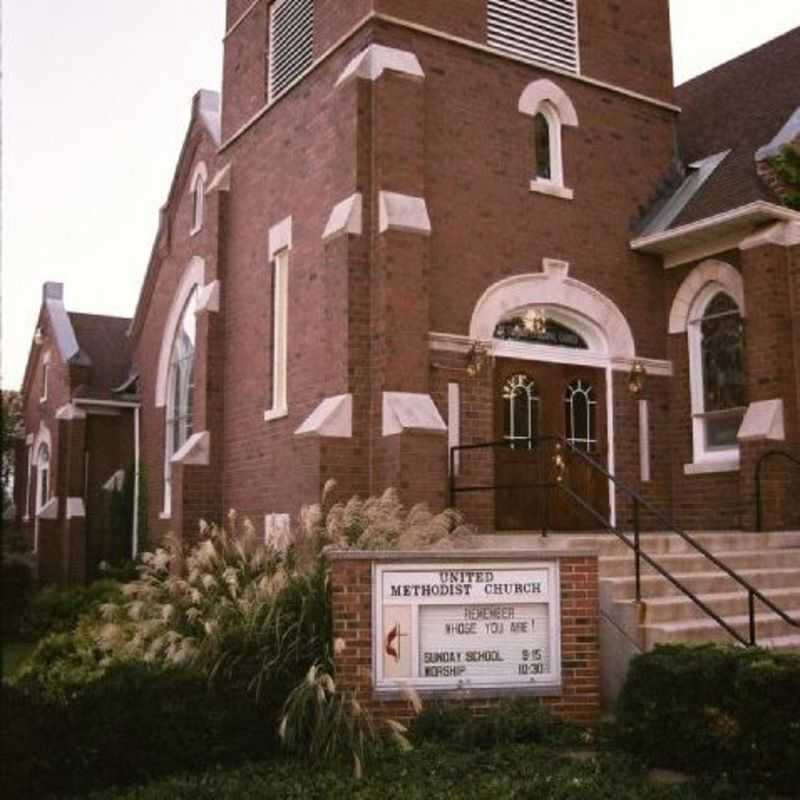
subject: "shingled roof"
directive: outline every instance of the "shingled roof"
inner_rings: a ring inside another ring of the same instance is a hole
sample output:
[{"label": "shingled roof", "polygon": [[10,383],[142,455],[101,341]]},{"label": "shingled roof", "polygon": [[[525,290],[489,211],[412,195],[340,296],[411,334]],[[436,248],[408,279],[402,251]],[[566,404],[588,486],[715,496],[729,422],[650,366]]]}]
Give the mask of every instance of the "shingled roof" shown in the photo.
[{"label": "shingled roof", "polygon": [[759,150],[770,144],[796,113],[800,105],[800,27],[781,36],[676,88],[676,97],[682,111],[679,119],[678,140],[680,158],[689,171],[685,182],[674,194],[664,200],[649,218],[641,234],[647,235],[684,226],[759,201],[780,202],[758,175],[756,156]]},{"label": "shingled roof", "polygon": [[82,360],[89,363],[89,384],[82,387],[78,393],[83,396],[95,399],[107,399],[113,397],[112,389],[122,384],[129,374],[131,362],[130,341],[127,332],[131,319],[117,317],[71,312],[67,312],[81,352]]}]

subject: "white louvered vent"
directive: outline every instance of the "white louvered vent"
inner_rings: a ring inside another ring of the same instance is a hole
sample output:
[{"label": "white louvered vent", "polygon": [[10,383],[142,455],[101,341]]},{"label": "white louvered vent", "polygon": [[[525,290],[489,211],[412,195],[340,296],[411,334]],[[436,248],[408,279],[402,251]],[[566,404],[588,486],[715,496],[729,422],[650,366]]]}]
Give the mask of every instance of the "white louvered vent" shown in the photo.
[{"label": "white louvered vent", "polygon": [[488,45],[531,59],[545,65],[575,73],[579,72],[578,34],[577,27],[577,0],[488,0]]},{"label": "white louvered vent", "polygon": [[270,9],[269,78],[269,96],[270,102],[279,95],[313,63],[314,0],[275,0]]}]

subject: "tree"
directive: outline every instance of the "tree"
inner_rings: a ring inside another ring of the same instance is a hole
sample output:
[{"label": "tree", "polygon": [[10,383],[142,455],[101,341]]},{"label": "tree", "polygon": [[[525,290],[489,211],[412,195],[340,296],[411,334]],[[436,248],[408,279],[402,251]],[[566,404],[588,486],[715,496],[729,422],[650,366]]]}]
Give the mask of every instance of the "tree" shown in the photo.
[{"label": "tree", "polygon": [[0,480],[2,481],[3,509],[3,516],[13,503],[13,488],[16,444],[24,437],[24,422],[22,412],[22,398],[19,392],[3,390],[2,395],[2,415],[1,419],[2,429],[2,460]]}]

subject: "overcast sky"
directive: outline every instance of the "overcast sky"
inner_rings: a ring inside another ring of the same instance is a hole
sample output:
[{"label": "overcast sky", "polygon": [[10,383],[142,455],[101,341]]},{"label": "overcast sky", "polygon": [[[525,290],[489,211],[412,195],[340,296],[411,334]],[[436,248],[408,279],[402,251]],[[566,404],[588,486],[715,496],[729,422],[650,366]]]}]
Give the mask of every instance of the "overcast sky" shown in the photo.
[{"label": "overcast sky", "polygon": [[[63,281],[68,310],[132,316],[154,237],[159,206],[164,202],[188,122],[191,97],[198,88],[220,89],[225,0],[4,0],[2,9],[2,360],[0,366],[3,389],[20,387],[45,280]],[[800,0],[671,0],[676,82],[682,82],[800,24]]]}]

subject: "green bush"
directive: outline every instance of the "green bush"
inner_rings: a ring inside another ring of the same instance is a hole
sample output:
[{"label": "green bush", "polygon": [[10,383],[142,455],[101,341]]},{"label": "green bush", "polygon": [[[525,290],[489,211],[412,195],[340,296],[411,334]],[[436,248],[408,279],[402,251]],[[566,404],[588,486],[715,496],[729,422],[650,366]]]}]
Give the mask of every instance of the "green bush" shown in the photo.
[{"label": "green bush", "polygon": [[83,796],[91,788],[148,780],[175,771],[211,767],[264,757],[277,746],[272,724],[264,718],[256,706],[240,694],[209,687],[202,678],[184,671],[136,663],[112,666],[101,676],[72,686],[72,692],[56,696],[29,674],[25,680],[2,687],[3,708],[2,748],[4,763],[2,796],[32,798],[73,793]]},{"label": "green bush", "polygon": [[782,789],[795,790],[800,783],[800,655],[774,653],[762,650],[708,644],[700,646],[673,645],[660,647],[633,660],[618,703],[616,737],[620,744],[652,765],[701,772],[729,772],[750,775]]},{"label": "green bush", "polygon": [[43,589],[32,598],[29,606],[22,616],[19,629],[20,637],[29,640],[37,640],[48,634],[69,632],[75,628],[82,617],[96,613],[102,605],[120,598],[120,584],[110,579],[101,579],[87,586],[79,586],[63,589],[51,586]]},{"label": "green bush", "polygon": [[578,745],[591,740],[589,733],[556,718],[543,706],[535,701],[521,699],[517,700],[503,700],[477,715],[464,705],[437,703],[427,704],[412,723],[412,733],[415,740],[438,742],[463,750],[487,749],[503,745],[519,744]]}]

